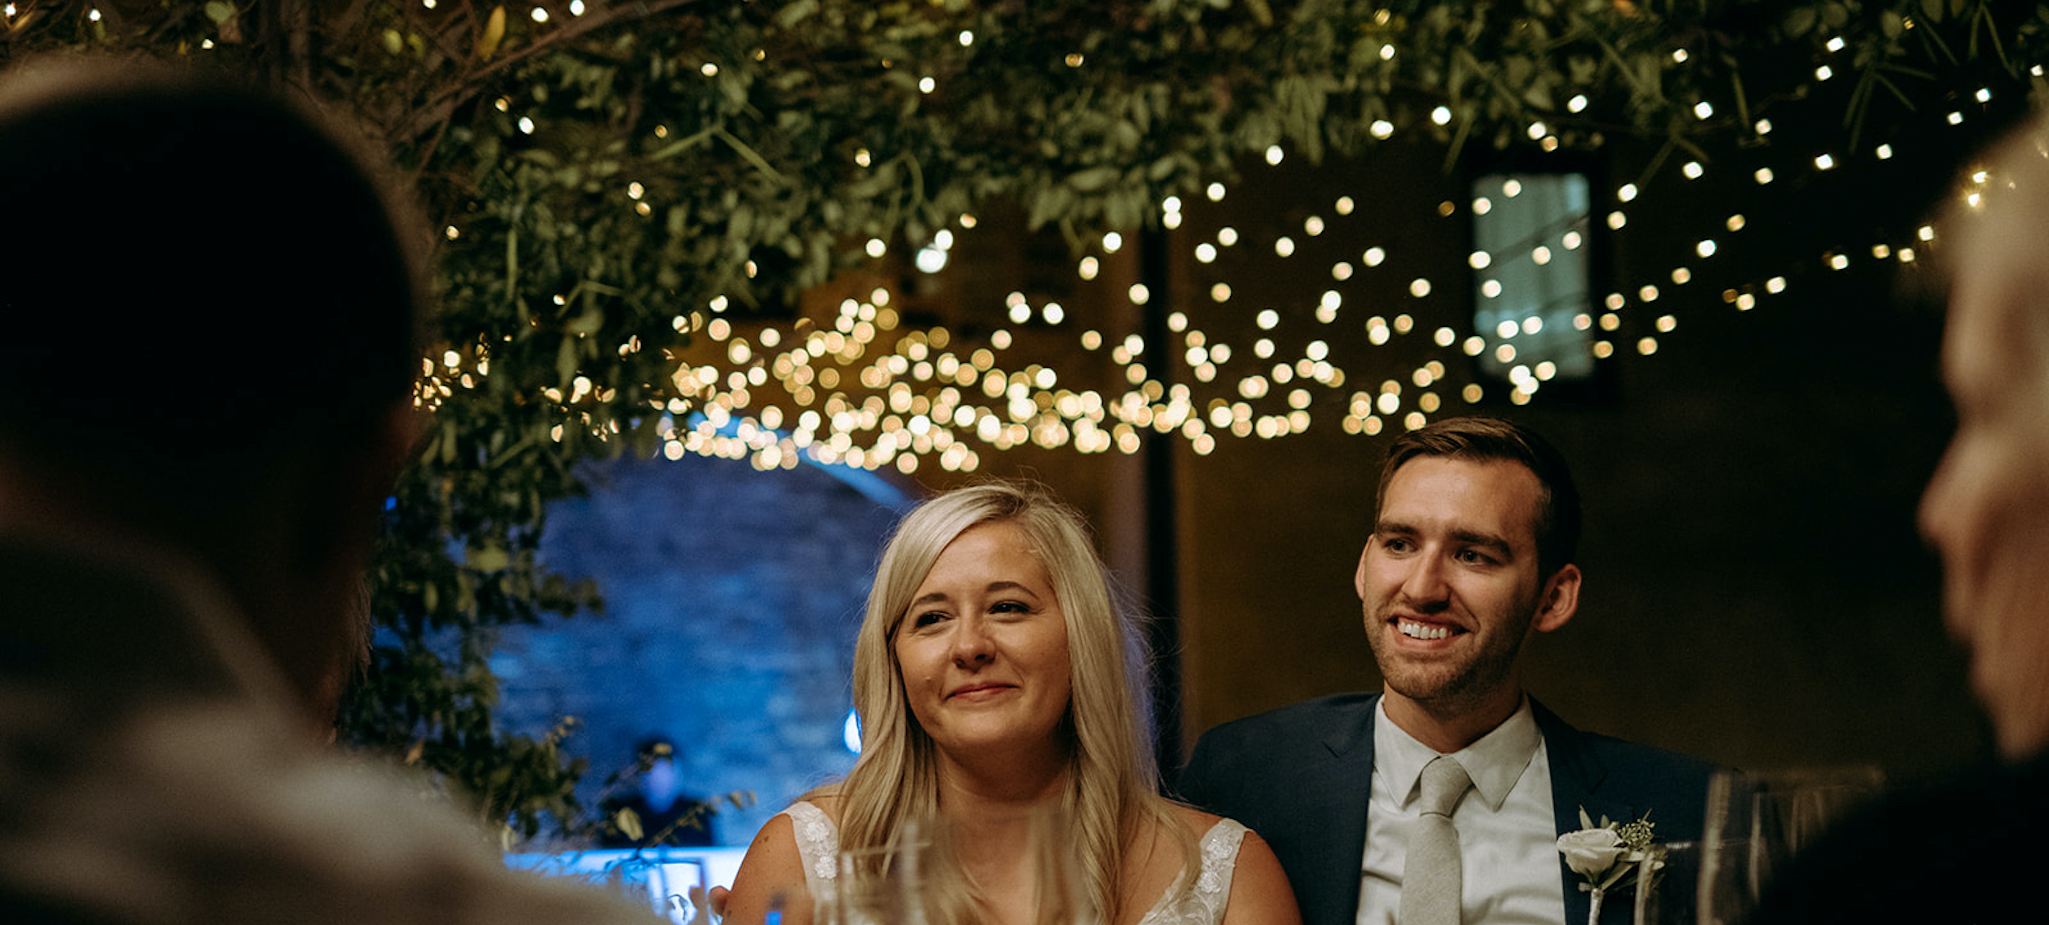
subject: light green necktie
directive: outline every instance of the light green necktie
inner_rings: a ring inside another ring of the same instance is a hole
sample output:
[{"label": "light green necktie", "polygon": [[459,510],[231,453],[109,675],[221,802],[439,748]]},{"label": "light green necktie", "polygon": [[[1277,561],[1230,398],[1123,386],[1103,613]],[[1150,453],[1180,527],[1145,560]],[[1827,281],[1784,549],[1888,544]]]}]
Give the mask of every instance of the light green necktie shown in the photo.
[{"label": "light green necktie", "polygon": [[1471,780],[1462,765],[1446,755],[1433,759],[1422,772],[1419,801],[1420,814],[1413,823],[1404,863],[1398,925],[1460,925],[1462,870],[1458,836],[1450,816],[1464,793],[1471,788]]}]

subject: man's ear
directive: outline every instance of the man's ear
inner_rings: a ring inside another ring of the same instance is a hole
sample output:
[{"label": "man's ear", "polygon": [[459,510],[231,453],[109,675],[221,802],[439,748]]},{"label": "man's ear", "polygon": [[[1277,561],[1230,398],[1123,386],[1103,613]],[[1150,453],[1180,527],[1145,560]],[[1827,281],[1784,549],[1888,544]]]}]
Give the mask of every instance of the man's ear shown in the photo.
[{"label": "man's ear", "polygon": [[1355,591],[1362,602],[1367,598],[1366,588],[1367,558],[1372,546],[1373,540],[1370,535],[1366,544],[1362,549],[1355,573]]},{"label": "man's ear", "polygon": [[1568,564],[1561,568],[1548,579],[1540,597],[1538,610],[1533,621],[1533,628],[1540,632],[1549,632],[1564,626],[1576,612],[1582,575],[1576,565]]}]

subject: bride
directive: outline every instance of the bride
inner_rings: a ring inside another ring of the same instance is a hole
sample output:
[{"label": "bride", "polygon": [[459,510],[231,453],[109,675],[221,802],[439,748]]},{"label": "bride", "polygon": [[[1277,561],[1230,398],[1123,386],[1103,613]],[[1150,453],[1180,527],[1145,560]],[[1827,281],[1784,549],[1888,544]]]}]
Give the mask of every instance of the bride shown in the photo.
[{"label": "bride", "polygon": [[940,819],[953,834],[955,875],[927,878],[924,893],[935,925],[1024,925],[1053,918],[1034,858],[1031,832],[1051,815],[1064,828],[1079,882],[1069,888],[1081,910],[1066,921],[1110,925],[1300,925],[1286,877],[1268,846],[1241,825],[1161,798],[1141,702],[1145,662],[1136,625],[1112,605],[1105,577],[1077,514],[1038,489],[996,483],[949,492],[919,507],[901,523],[883,554],[856,643],[853,688],[862,727],[864,751],[845,781],[816,790],[765,826],[751,846],[723,905],[729,922],[756,925],[778,910],[784,925],[812,925],[813,897],[837,877],[836,852],[893,845],[911,820]]}]

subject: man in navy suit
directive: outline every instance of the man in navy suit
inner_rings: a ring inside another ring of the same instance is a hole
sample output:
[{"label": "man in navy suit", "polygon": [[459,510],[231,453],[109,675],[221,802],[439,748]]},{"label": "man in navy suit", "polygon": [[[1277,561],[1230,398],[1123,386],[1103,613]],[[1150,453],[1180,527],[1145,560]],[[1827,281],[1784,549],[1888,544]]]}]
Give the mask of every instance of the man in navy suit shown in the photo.
[{"label": "man in navy suit", "polygon": [[[1354,576],[1368,639],[1385,682],[1383,693],[1326,697],[1225,724],[1203,735],[1179,780],[1182,794],[1197,805],[1248,824],[1271,845],[1288,873],[1306,925],[1391,925],[1400,909],[1410,833],[1420,814],[1419,780],[1432,760],[1450,755],[1471,782],[1451,811],[1462,878],[1457,906],[1462,925],[1516,922],[1587,923],[1591,897],[1555,846],[1559,835],[1582,828],[1581,813],[1620,822],[1650,818],[1659,842],[1698,838],[1710,765],[1683,756],[1574,729],[1523,693],[1517,656],[1532,635],[1563,626],[1575,614],[1582,574],[1573,561],[1581,519],[1578,491],[1562,456],[1542,437],[1516,424],[1484,417],[1444,420],[1404,435],[1393,444],[1379,480],[1376,520]],[[1609,901],[1601,920],[1628,921],[1628,902]]]}]

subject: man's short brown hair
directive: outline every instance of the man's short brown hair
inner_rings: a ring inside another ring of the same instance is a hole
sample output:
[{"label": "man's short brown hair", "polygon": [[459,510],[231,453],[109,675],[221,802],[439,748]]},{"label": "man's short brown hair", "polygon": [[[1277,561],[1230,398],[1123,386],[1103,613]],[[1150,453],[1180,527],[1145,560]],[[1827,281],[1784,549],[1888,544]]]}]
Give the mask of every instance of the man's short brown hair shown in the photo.
[{"label": "man's short brown hair", "polygon": [[1574,560],[1581,530],[1581,499],[1568,465],[1553,445],[1532,430],[1509,421],[1488,417],[1460,417],[1441,420],[1401,435],[1390,448],[1381,473],[1376,494],[1376,512],[1384,505],[1387,489],[1396,470],[1417,457],[1439,457],[1477,461],[1506,461],[1521,464],[1535,475],[1542,491],[1534,527],[1540,574],[1546,578]]}]

